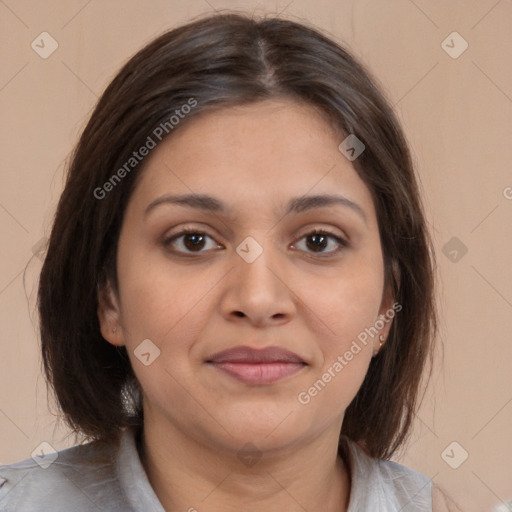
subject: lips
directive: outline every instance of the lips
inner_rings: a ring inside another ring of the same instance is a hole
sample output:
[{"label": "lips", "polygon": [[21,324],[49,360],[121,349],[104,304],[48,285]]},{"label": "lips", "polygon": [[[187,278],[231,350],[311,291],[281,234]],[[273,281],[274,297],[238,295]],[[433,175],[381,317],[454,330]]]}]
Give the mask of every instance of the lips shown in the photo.
[{"label": "lips", "polygon": [[250,385],[259,385],[270,384],[299,372],[308,365],[298,355],[280,347],[275,346],[262,349],[253,349],[249,347],[241,346],[214,354],[207,362],[217,369],[222,371],[224,374]]},{"label": "lips", "polygon": [[255,349],[245,346],[240,346],[225,350],[213,355],[207,362],[220,363],[246,363],[250,364],[261,363],[298,363],[307,364],[298,355],[281,347],[273,346],[262,349]]}]

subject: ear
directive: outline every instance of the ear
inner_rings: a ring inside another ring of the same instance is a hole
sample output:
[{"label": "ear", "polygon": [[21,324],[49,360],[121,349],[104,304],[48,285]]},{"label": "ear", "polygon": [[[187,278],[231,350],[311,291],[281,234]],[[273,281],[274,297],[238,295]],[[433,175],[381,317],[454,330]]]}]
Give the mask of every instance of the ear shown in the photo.
[{"label": "ear", "polygon": [[386,342],[395,316],[402,309],[402,305],[395,301],[395,288],[394,283],[396,283],[396,289],[399,289],[400,285],[400,272],[399,267],[395,260],[392,261],[392,275],[385,285],[378,317],[375,324],[378,331],[377,335],[374,338],[374,350],[373,355],[376,355]]},{"label": "ear", "polygon": [[119,304],[119,300],[109,280],[105,284],[98,287],[98,310],[97,310],[101,333],[104,339],[110,343],[117,346],[123,346],[125,343],[121,320],[121,316]]}]

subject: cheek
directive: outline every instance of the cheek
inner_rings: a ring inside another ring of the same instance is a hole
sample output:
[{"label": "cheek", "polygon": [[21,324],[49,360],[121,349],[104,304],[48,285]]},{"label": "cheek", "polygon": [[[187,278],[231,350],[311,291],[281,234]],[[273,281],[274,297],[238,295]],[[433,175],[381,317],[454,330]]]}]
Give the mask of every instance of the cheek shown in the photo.
[{"label": "cheek", "polygon": [[173,396],[175,401],[185,408],[187,401],[181,402],[183,388],[179,382],[193,380],[193,374],[189,359],[190,348],[208,318],[208,302],[203,295],[215,284],[196,281],[190,273],[171,271],[169,266],[148,258],[141,265],[137,265],[137,258],[124,261],[124,267],[120,272],[122,315],[122,322],[126,346],[134,372],[143,389],[144,393],[163,408],[169,395]]},{"label": "cheek", "polygon": [[330,280],[327,286],[312,282],[308,283],[307,307],[316,314],[310,316],[312,322],[310,328],[316,336],[322,359],[317,361],[317,370],[308,388],[302,390],[303,394],[298,396],[299,403],[321,409],[328,402],[334,413],[343,411],[349,405],[359,389],[365,377],[372,357],[374,338],[378,336],[375,326],[382,297],[383,275],[378,261],[374,261],[370,264],[361,261],[361,265],[354,265],[351,269]]},{"label": "cheek", "polygon": [[383,270],[379,261],[365,261],[361,258],[355,262],[350,262],[338,272],[327,280],[306,280],[303,290],[308,290],[304,294],[305,302],[315,314],[318,320],[317,325],[318,332],[325,341],[324,348],[332,347],[337,349],[341,349],[361,332],[374,325],[377,319],[382,298],[383,284]]},{"label": "cheek", "polygon": [[120,247],[118,263],[118,271],[122,309],[122,321],[129,338],[126,342],[132,344],[138,339],[153,338],[158,345],[167,337],[182,329],[183,324],[188,324],[197,316],[196,311],[201,304],[201,298],[214,283],[199,280],[198,273],[181,269],[169,261],[160,250],[156,249],[150,251],[142,245],[125,241]]},{"label": "cheek", "polygon": [[[298,403],[308,408],[310,414],[325,416],[325,422],[343,413],[356,395],[366,376],[372,358],[374,337],[372,327],[377,319],[376,315],[380,296],[357,283],[350,292],[346,289],[339,293],[330,295],[330,301],[325,306],[322,320],[329,328],[322,328],[322,335],[316,332],[319,351],[316,368],[307,385],[301,389],[297,397]],[[326,410],[331,411],[326,415]]]}]

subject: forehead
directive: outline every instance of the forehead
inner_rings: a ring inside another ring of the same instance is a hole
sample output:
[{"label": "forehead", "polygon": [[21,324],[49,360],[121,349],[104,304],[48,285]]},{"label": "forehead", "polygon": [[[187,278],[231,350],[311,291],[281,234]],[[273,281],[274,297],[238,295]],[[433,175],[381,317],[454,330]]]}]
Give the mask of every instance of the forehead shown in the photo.
[{"label": "forehead", "polygon": [[[175,156],[182,163],[198,158],[212,158],[212,165],[221,159],[223,166],[228,162],[243,164],[244,169],[249,166],[255,167],[261,162],[265,162],[265,168],[290,167],[294,162],[303,161],[319,165],[332,161],[332,150],[337,148],[340,135],[334,133],[333,129],[314,106],[289,99],[284,98],[263,101],[246,105],[222,108],[211,112],[203,112],[167,141],[166,149],[162,147],[159,154],[175,152],[181,149]],[[246,160],[248,155],[252,157],[251,161]],[[304,166],[297,166],[297,172]]]},{"label": "forehead", "polygon": [[338,193],[362,205],[369,213],[373,212],[371,194],[348,160],[337,149],[344,136],[335,130],[323,115],[313,106],[287,99],[275,99],[234,107],[227,107],[197,115],[160,143],[147,158],[136,192],[146,203],[166,193],[207,194],[221,198],[229,205],[237,204],[244,208],[271,203],[274,210],[290,198],[305,195]]}]

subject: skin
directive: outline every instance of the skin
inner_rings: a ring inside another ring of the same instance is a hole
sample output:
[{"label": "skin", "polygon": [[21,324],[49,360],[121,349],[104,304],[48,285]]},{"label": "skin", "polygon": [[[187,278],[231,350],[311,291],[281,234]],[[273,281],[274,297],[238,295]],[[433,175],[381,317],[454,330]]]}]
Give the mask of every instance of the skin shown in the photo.
[{"label": "skin", "polygon": [[[370,192],[338,147],[343,139],[313,107],[284,98],[241,107],[231,107],[196,117],[157,146],[144,161],[145,169],[125,211],[118,249],[119,297],[108,287],[100,293],[99,318],[103,337],[115,346],[125,345],[144,393],[144,426],[142,461],[151,484],[165,509],[202,512],[261,511],[347,510],[351,476],[336,450],[344,413],[362,383],[372,357],[379,347],[379,334],[388,336],[391,320],[361,350],[306,406],[298,402],[298,394],[309,389],[349,348],[359,333],[370,327],[393,305],[393,298],[384,287],[384,265],[375,211]],[[241,383],[205,362],[213,353],[240,345],[262,348],[275,344],[297,353],[308,364],[300,372],[269,385],[258,386]],[[156,207],[145,216],[144,209],[163,194],[210,194],[232,208],[232,217],[167,203]],[[339,193],[359,205],[367,219],[343,204],[283,215],[282,208],[294,196]],[[261,255],[249,264],[235,250],[248,235],[264,249]],[[146,338],[160,349],[160,355],[147,367],[133,353]],[[185,225],[208,235],[196,251],[189,235],[164,245],[165,239],[178,234]],[[329,237],[316,253],[315,238],[307,235],[315,228],[326,229],[349,242],[345,248]],[[254,444],[262,458],[249,468],[237,455],[247,442]]]}]

